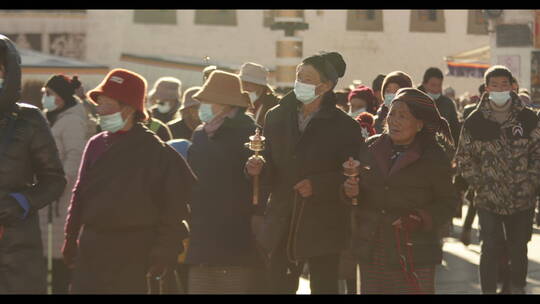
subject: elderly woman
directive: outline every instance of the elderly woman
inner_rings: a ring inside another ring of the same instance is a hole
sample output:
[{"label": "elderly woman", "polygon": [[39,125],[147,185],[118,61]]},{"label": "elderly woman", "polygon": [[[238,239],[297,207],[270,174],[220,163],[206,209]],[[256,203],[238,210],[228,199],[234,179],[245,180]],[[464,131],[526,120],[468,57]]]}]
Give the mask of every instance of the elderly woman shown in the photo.
[{"label": "elderly woman", "polygon": [[442,261],[442,247],[437,231],[453,214],[458,199],[451,181],[451,165],[446,153],[436,140],[437,133],[441,132],[444,139],[449,142],[453,142],[447,122],[440,115],[431,98],[419,90],[410,87],[398,90],[392,102],[387,121],[387,128],[383,134],[373,136],[367,141],[368,147],[367,155],[361,155],[361,159],[366,159],[361,165],[359,178],[349,178],[344,185],[345,199],[350,202],[352,198],[357,198],[357,205],[352,207],[352,250],[359,257],[361,276],[361,294],[373,294],[434,293],[434,283],[435,265]]},{"label": "elderly woman", "polygon": [[390,73],[384,78],[383,83],[381,89],[381,96],[384,102],[380,107],[377,112],[377,116],[375,120],[375,129],[378,134],[382,133],[383,129],[386,124],[386,118],[388,114],[391,102],[395,96],[395,93],[401,88],[412,87],[412,82],[411,77],[407,74],[401,71],[395,71]]},{"label": "elderly woman", "polygon": [[188,162],[199,179],[199,183],[193,188],[191,201],[190,238],[185,264],[189,265],[188,284],[188,294],[241,294],[255,292],[255,283],[258,276],[256,270],[263,266],[258,256],[251,227],[251,217],[257,208],[252,205],[252,186],[244,174],[243,165],[253,153],[243,145],[255,131],[256,125],[252,118],[246,115],[245,111],[251,104],[248,93],[242,91],[241,81],[237,75],[220,71],[214,71],[200,91],[192,96],[201,102],[199,111],[202,124],[195,129],[192,138],[192,144],[188,151]]}]

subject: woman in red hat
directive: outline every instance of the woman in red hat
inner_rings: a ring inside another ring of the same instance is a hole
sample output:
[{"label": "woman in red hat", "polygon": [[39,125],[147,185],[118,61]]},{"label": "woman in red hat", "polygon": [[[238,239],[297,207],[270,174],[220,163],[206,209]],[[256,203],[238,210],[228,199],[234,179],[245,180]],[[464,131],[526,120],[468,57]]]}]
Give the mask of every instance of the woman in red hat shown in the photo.
[{"label": "woman in red hat", "polygon": [[96,104],[101,127],[105,131],[91,138],[87,144],[68,212],[63,250],[64,261],[74,269],[71,291],[75,293],[147,293],[147,278],[151,281],[160,280],[176,262],[178,253],[182,251],[182,242],[187,232],[182,222],[187,216],[186,202],[195,178],[182,157],[142,124],[148,117],[144,109],[144,97],[147,82],[138,74],[122,69],[115,69],[108,74],[103,82],[89,94],[89,99]]}]

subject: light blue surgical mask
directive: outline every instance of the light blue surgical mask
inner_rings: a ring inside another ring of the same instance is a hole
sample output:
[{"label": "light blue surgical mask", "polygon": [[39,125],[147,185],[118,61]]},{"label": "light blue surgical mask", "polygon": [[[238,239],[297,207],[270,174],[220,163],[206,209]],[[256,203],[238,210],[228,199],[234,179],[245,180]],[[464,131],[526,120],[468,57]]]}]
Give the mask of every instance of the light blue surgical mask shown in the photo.
[{"label": "light blue surgical mask", "polygon": [[170,112],[172,107],[171,108],[171,104],[169,102],[165,102],[162,104],[158,104],[157,107],[158,111],[162,114],[165,114]]},{"label": "light blue surgical mask", "polygon": [[489,99],[494,102],[497,106],[501,106],[505,105],[508,100],[510,100],[510,91],[505,91],[501,92],[489,92]]},{"label": "light blue surgical mask", "polygon": [[211,104],[203,103],[202,102],[199,108],[199,116],[202,122],[208,123],[210,121],[214,118],[214,115],[212,109]]},{"label": "light blue surgical mask", "polygon": [[0,89],[4,88],[3,87],[4,79],[2,78],[0,78]]},{"label": "light blue surgical mask", "polygon": [[393,93],[388,93],[384,95],[384,102],[385,106],[389,108],[391,103],[395,96],[395,94]]},{"label": "light blue surgical mask", "polygon": [[348,115],[354,119],[360,114],[364,112],[366,112],[366,108],[364,107],[356,111],[352,112],[349,111]]},{"label": "light blue surgical mask", "polygon": [[430,93],[428,91],[427,95],[428,93],[428,97],[429,95],[434,101],[438,99],[441,95],[441,93],[436,94]]},{"label": "light blue surgical mask", "polygon": [[55,110],[56,108],[57,110],[57,106],[55,102],[55,97],[51,95],[43,95],[42,100],[43,108],[50,112]]},{"label": "light blue surgical mask", "polygon": [[295,81],[294,90],[294,92],[296,96],[296,98],[304,104],[309,104],[315,100],[315,99],[319,96],[315,94],[316,85],[306,84],[301,82]]},{"label": "light blue surgical mask", "polygon": [[107,131],[114,133],[119,131],[125,127],[126,121],[124,121],[122,117],[120,112],[116,112],[116,113],[108,115],[99,115],[99,126],[100,124],[102,130]]}]

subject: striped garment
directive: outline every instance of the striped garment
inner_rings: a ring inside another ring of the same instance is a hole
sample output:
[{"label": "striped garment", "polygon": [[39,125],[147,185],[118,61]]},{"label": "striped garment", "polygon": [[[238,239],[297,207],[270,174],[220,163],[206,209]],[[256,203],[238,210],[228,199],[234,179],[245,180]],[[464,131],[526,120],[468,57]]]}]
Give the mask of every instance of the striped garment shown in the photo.
[{"label": "striped garment", "polygon": [[373,244],[373,258],[371,263],[360,263],[361,294],[434,294],[435,265],[421,268],[415,268],[415,271],[418,276],[418,280],[420,287],[420,291],[408,281],[406,274],[398,267],[384,264],[387,248],[384,247],[379,228],[379,230]]},{"label": "striped garment", "polygon": [[211,266],[189,265],[188,284],[188,294],[249,294],[254,292],[256,277],[256,272],[253,268],[240,266]]}]

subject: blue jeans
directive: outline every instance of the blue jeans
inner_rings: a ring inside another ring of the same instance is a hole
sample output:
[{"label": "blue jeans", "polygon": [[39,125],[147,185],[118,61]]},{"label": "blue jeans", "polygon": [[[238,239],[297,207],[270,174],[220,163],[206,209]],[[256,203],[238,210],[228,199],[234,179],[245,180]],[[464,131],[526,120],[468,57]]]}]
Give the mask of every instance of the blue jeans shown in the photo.
[{"label": "blue jeans", "polygon": [[531,240],[534,208],[510,215],[499,215],[482,209],[478,209],[478,215],[480,227],[480,237],[482,241],[480,263],[480,280],[483,293],[496,293],[497,287],[497,280],[500,252],[504,251],[506,246],[511,266],[510,267],[510,278],[512,288],[523,289],[526,285],[527,269],[528,265],[527,248],[527,243]]}]

